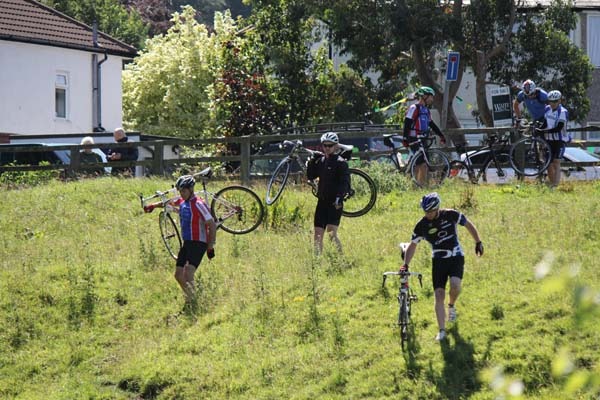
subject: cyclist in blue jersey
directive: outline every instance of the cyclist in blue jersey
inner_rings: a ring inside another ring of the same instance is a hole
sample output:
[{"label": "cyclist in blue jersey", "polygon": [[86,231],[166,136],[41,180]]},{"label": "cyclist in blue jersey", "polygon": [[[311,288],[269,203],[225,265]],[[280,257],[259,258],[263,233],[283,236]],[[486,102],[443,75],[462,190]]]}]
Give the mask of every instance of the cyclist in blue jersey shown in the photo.
[{"label": "cyclist in blue jersey", "polygon": [[339,145],[339,139],[337,134],[333,132],[327,132],[321,136],[320,140],[323,148],[323,155],[317,153],[307,162],[307,178],[311,180],[319,178],[317,195],[318,199],[314,217],[314,245],[316,254],[321,254],[323,249],[323,237],[326,230],[329,234],[331,239],[340,253],[342,252],[342,245],[337,234],[343,210],[343,200],[350,188],[350,176],[347,161],[337,153]]},{"label": "cyclist in blue jersey", "polygon": [[[418,102],[411,105],[408,109],[404,120],[403,137],[403,145],[409,148],[413,153],[419,150],[419,144],[417,141],[417,136],[427,136],[431,128],[441,139],[441,143],[445,145],[446,141],[444,136],[432,119],[430,108],[433,103],[435,92],[431,87],[423,86],[417,90],[416,95],[418,98]],[[427,169],[424,158],[420,158],[417,162],[415,174],[415,179],[420,185],[424,184],[427,174]]]},{"label": "cyclist in blue jersey", "polygon": [[542,122],[544,121],[545,108],[548,98],[547,92],[540,88],[539,89],[532,80],[529,79],[524,81],[522,86],[522,90],[518,92],[517,96],[513,103],[513,110],[515,116],[519,121],[522,117],[520,105],[522,102],[530,115],[532,120]]},{"label": "cyclist in blue jersey", "polygon": [[545,106],[544,123],[541,129],[535,130],[544,136],[551,148],[552,160],[548,168],[548,175],[549,185],[553,187],[557,186],[560,182],[561,173],[560,168],[560,161],[564,154],[565,148],[565,143],[569,142],[571,139],[567,132],[568,112],[565,107],[561,105],[562,93],[557,90],[553,90],[548,93],[549,105]]},{"label": "cyclist in blue jersey", "polygon": [[438,194],[434,192],[424,196],[420,203],[425,215],[415,226],[409,246],[405,249],[404,262],[399,271],[407,271],[414,254],[418,243],[424,239],[432,245],[432,279],[435,295],[435,311],[439,329],[436,340],[442,340],[446,338],[445,323],[446,319],[444,302],[445,298],[445,290],[448,279],[450,280],[450,286],[448,306],[448,322],[455,322],[457,315],[455,305],[460,292],[464,269],[464,254],[458,239],[457,224],[464,226],[476,242],[475,251],[477,256],[483,255],[483,246],[477,228],[461,213],[453,209],[440,209],[441,200]]},{"label": "cyclist in blue jersey", "polygon": [[183,244],[177,256],[175,278],[181,287],[186,298],[186,305],[191,305],[195,297],[194,275],[205,253],[210,260],[215,256],[214,249],[217,227],[209,209],[204,200],[194,194],[195,179],[190,175],[180,176],[175,185],[181,197],[173,203],[179,214]]}]

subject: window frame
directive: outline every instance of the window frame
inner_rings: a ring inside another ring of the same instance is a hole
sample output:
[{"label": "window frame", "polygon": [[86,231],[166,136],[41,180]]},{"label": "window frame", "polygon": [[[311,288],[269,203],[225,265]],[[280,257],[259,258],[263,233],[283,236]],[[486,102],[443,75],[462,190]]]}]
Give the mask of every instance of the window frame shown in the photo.
[{"label": "window frame", "polygon": [[[57,71],[54,75],[54,107],[54,120],[69,120],[69,108],[70,102],[69,89],[70,77],[68,71]],[[58,106],[57,95],[59,90],[64,90],[64,116],[58,116]],[[65,76],[65,83],[63,84],[58,82],[60,76]]]}]

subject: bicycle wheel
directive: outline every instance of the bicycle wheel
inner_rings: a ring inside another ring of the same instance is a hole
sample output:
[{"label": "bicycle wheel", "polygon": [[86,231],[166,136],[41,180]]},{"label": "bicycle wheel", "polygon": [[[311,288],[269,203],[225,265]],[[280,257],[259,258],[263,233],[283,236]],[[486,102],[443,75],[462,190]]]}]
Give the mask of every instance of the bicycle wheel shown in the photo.
[{"label": "bicycle wheel", "polygon": [[510,153],[510,162],[515,171],[520,174],[526,176],[536,176],[547,170],[551,160],[551,148],[545,140],[535,137],[526,137],[516,142],[511,146]]},{"label": "bicycle wheel", "polygon": [[161,211],[159,215],[159,223],[161,235],[164,243],[167,250],[175,260],[182,245],[182,242],[179,230],[175,222],[169,213]]},{"label": "bicycle wheel", "polygon": [[458,178],[463,179],[467,179],[469,175],[468,173],[468,169],[466,165],[463,161],[456,160],[452,160],[450,163],[450,167],[449,178],[451,179]]},{"label": "bicycle wheel", "polygon": [[400,293],[399,298],[399,309],[398,324],[400,328],[401,341],[403,346],[406,341],[408,341],[408,326],[409,322],[408,303],[408,298],[406,293]]},{"label": "bicycle wheel", "polygon": [[364,215],[374,206],[377,195],[377,191],[375,183],[368,174],[361,170],[349,168],[351,189],[350,192],[345,196],[344,203],[342,214],[347,217],[356,217]]},{"label": "bicycle wheel", "polygon": [[[412,159],[410,171],[413,182],[419,187],[430,186],[437,186],[441,184],[446,177],[448,177],[450,170],[450,164],[448,158],[445,153],[437,149],[426,149],[424,155],[422,152]],[[421,167],[424,163],[425,167]]]},{"label": "bicycle wheel", "polygon": [[483,182],[490,183],[495,183],[502,184],[507,183],[515,177],[514,171],[511,167],[510,158],[509,154],[505,153],[499,153],[495,155],[495,161],[492,157],[484,166],[481,176]]},{"label": "bicycle wheel", "polygon": [[256,229],[262,221],[264,214],[264,208],[260,199],[253,191],[246,187],[234,185],[226,187],[217,192],[214,196],[211,203],[211,212],[219,226],[226,232],[234,234],[243,234],[248,233]]},{"label": "bicycle wheel", "polygon": [[291,160],[288,156],[279,163],[270,179],[267,187],[266,202],[267,205],[272,205],[279,197],[283,191],[287,182],[290,171]]}]

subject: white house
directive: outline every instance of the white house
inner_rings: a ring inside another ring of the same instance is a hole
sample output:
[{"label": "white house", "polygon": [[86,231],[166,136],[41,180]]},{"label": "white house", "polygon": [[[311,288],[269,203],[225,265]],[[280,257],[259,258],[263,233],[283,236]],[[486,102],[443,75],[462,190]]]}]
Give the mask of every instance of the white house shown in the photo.
[{"label": "white house", "polygon": [[33,0],[0,0],[0,134],[57,134],[107,131],[111,132],[122,123],[122,98],[121,75],[124,63],[136,56],[136,49],[101,32],[94,32],[93,28]]}]

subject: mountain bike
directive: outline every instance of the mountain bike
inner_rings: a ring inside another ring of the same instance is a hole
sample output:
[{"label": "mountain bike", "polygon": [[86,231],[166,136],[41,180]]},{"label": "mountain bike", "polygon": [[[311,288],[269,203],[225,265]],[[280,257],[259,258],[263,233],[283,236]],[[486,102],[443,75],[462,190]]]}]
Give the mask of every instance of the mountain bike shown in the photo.
[{"label": "mountain bike", "polygon": [[405,271],[392,271],[383,273],[383,280],[382,287],[385,288],[386,281],[387,277],[391,275],[399,277],[399,289],[397,297],[399,309],[398,312],[397,322],[396,322],[400,329],[401,344],[403,348],[405,343],[409,341],[411,312],[412,302],[417,301],[418,298],[409,285],[409,277],[414,276],[418,277],[421,288],[422,286],[422,274],[417,272]]},{"label": "mountain bike", "polygon": [[[421,135],[417,136],[417,140],[419,147],[417,151],[410,154],[409,158],[405,163],[400,152],[401,148],[396,146],[392,138],[400,135],[388,134],[384,134],[384,144],[392,149],[390,154],[377,157],[375,160],[381,162],[391,162],[399,172],[409,175],[415,184],[420,187],[429,186],[438,186],[449,176],[450,170],[450,162],[446,153],[438,149],[430,147],[435,143],[435,136],[429,135]],[[425,177],[419,177],[419,165],[426,164]]]},{"label": "mountain bike", "polygon": [[[510,139],[507,135],[503,136],[498,136],[494,134],[487,137],[484,142],[484,146],[472,152],[467,152],[464,146],[460,145],[456,146],[457,152],[461,158],[460,160],[453,160],[450,164],[450,177],[468,178],[469,181],[476,184],[481,180],[487,183],[504,183],[513,178],[514,178],[514,172],[511,166],[509,153],[510,145]],[[475,166],[480,166],[477,172]]]},{"label": "mountain bike", "polygon": [[509,159],[512,166],[518,174],[525,176],[536,176],[545,172],[549,166],[551,159],[551,148],[547,141],[542,137],[543,135],[536,132],[536,129],[540,127],[540,122],[530,123],[524,120],[520,120],[520,124],[522,128],[520,132],[524,137],[515,142],[511,147],[509,153]]},{"label": "mountain bike", "polygon": [[[249,188],[237,185],[228,186],[215,193],[208,190],[206,185],[213,173],[210,167],[193,175],[196,180],[201,180],[202,190],[196,191],[196,195],[203,198],[207,205],[210,204],[210,211],[218,227],[231,234],[246,234],[256,229],[262,221],[264,214],[264,207],[259,197]],[[143,210],[147,213],[152,212],[154,208],[159,207],[163,208],[159,215],[159,225],[162,239],[167,250],[175,259],[182,244],[181,236],[177,222],[178,216],[174,201],[178,198],[178,192],[176,188],[172,188],[166,191],[156,191],[154,195],[147,197],[139,196]],[[159,201],[154,203],[148,203],[158,197]]]},{"label": "mountain bike", "polygon": [[[303,174],[306,175],[306,165],[305,156],[311,157],[314,155],[323,155],[323,153],[305,148],[301,140],[291,141],[286,140],[279,145],[282,150],[289,148],[288,154],[281,160],[272,175],[268,183],[266,197],[266,205],[273,205],[281,195],[287,184],[291,169],[293,164],[298,164]],[[351,186],[349,193],[345,194],[343,201],[343,208],[342,215],[349,217],[357,217],[366,214],[374,205],[376,200],[377,192],[375,183],[369,175],[363,171],[355,168],[349,168]],[[339,154],[346,159],[350,159],[353,146],[343,145],[338,145],[343,151]],[[313,195],[317,196],[318,186],[318,181],[308,180],[307,183],[312,189]]]}]

